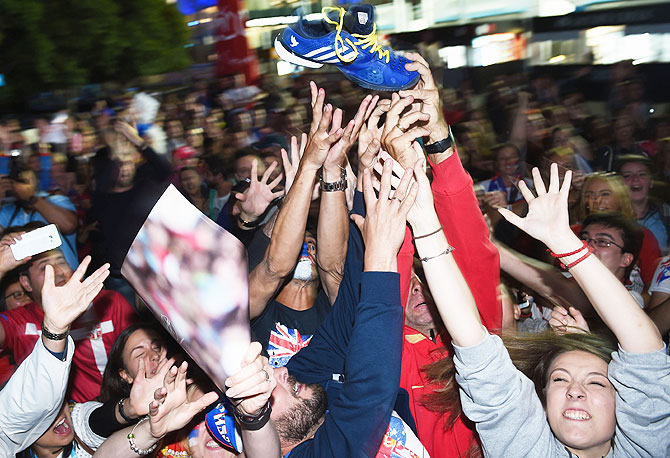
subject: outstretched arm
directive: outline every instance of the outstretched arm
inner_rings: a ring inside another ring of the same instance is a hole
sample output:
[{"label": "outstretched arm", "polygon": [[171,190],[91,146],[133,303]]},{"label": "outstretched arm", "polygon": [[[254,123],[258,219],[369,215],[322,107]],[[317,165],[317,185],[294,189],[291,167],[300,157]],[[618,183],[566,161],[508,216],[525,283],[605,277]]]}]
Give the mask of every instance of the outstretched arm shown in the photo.
[{"label": "outstretched arm", "polygon": [[[656,351],[664,346],[659,331],[643,310],[637,304],[621,282],[604,266],[596,256],[588,256],[571,268],[571,272],[587,296],[597,313],[616,336],[622,349],[631,353],[647,353]],[[577,253],[562,258],[562,262],[567,265],[580,259],[586,254],[586,249],[579,250],[584,244],[570,229],[567,202],[571,179],[571,171],[567,172],[562,186],[559,186],[559,178],[557,164],[551,164],[550,188],[546,189],[538,168],[533,169],[534,184],[539,197],[534,196],[523,181],[518,182],[520,189],[529,206],[529,213],[524,219],[505,209],[499,210],[508,221],[547,245],[555,253]]]},{"label": "outstretched arm", "polygon": [[42,291],[44,314],[44,327],[52,334],[59,334],[63,337],[48,336],[43,332],[33,351],[21,365],[0,394],[0,454],[7,457],[26,448],[42,434],[55,419],[60,411],[67,386],[69,371],[74,350],[74,342],[67,334],[71,323],[86,310],[92,300],[102,288],[102,284],[109,272],[107,263],[82,282],[81,280],[90,262],[90,257],[86,257],[69,281],[63,286],[55,287],[53,268],[47,264],[44,275],[44,286]]},{"label": "outstretched arm", "polygon": [[[327,192],[322,189],[321,196],[319,218],[317,229],[317,264],[322,285],[332,305],[335,301],[342,278],[347,247],[348,233],[348,211],[345,190]],[[343,136],[329,151],[322,170],[322,178],[324,182],[338,182],[346,171],[347,153],[358,137],[362,126],[374,109],[378,96],[373,97],[368,95],[363,99],[355,116],[346,126]],[[316,103],[318,89],[314,83],[310,81],[310,88],[312,92],[312,104]]]},{"label": "outstretched arm", "polygon": [[[429,287],[441,317],[455,345],[462,347],[476,346],[488,335],[482,325],[473,296],[452,254],[453,249],[458,251],[459,247],[451,247],[443,231],[435,232],[435,228],[440,228],[440,223],[434,206],[433,195],[429,180],[423,170],[425,159],[419,159],[414,166],[414,172],[419,188],[418,197],[408,217],[414,236],[418,254],[421,260]],[[415,143],[414,148],[420,152],[420,146]]]},{"label": "outstretched arm", "polygon": [[321,88],[314,106],[312,123],[308,142],[293,183],[286,197],[273,229],[273,235],[263,260],[251,273],[249,281],[250,302],[249,306],[251,319],[259,316],[270,299],[277,291],[284,280],[294,268],[302,246],[312,192],[317,172],[325,160],[331,146],[344,134],[340,126],[343,112],[339,109],[333,111],[333,107],[329,104],[324,107],[325,92]]},{"label": "outstretched arm", "polygon": [[149,412],[148,421],[142,420],[134,426],[118,431],[108,438],[94,454],[95,458],[134,458],[139,455],[131,449],[131,443],[128,436],[132,435],[132,442],[137,449],[146,450],[153,448],[168,433],[182,428],[191,421],[193,417],[218,399],[218,395],[214,392],[209,392],[196,399],[189,400],[186,391],[186,375],[187,363],[185,362],[178,368],[174,365],[165,376],[163,387],[154,392],[154,399],[149,406]]}]

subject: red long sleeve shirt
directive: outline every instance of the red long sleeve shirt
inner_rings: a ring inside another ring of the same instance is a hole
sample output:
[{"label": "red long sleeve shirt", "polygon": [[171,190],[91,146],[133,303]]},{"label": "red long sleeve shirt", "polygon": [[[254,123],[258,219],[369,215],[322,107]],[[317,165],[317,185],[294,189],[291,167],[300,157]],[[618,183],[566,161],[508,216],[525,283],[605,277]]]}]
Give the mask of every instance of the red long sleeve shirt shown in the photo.
[{"label": "red long sleeve shirt", "polygon": [[[502,308],[496,291],[500,280],[500,267],[499,254],[489,239],[489,231],[478,205],[471,178],[463,168],[457,153],[451,156],[433,167],[433,191],[436,211],[450,245],[454,247],[453,256],[471,290],[479,310],[483,324],[490,330],[501,328]],[[445,417],[424,407],[421,401],[424,394],[431,392],[435,386],[429,384],[423,371],[424,366],[449,355],[438,336],[435,342],[408,326],[404,326],[402,366],[400,386],[408,391],[410,398],[410,408],[416,422],[419,438],[433,458],[450,458],[462,456],[470,447],[475,435],[473,426],[466,424],[467,420],[462,414],[451,429],[445,429]],[[404,307],[408,298],[414,249],[411,233],[408,228],[403,245],[398,256],[398,270],[401,276],[401,297]]]}]

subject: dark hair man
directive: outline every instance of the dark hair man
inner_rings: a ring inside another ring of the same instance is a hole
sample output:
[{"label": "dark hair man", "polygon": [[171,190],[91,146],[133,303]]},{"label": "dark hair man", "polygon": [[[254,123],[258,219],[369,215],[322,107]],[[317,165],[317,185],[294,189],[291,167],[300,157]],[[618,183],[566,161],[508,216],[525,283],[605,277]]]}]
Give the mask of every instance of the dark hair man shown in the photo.
[{"label": "dark hair man", "polygon": [[[70,334],[77,344],[75,351],[71,376],[72,382],[68,391],[68,398],[80,403],[95,399],[99,394],[103,374],[109,352],[116,338],[135,318],[134,311],[120,294],[112,291],[101,291],[92,302],[89,307],[73,324]],[[22,307],[0,314],[0,347],[12,353],[17,363],[22,362],[30,353],[40,335],[41,325],[44,317],[42,292],[45,280],[45,268],[51,266],[54,282],[57,287],[65,285],[74,274],[59,248],[34,256],[23,266],[20,276],[21,285],[32,296],[33,302]],[[12,256],[11,252],[2,255]]]}]

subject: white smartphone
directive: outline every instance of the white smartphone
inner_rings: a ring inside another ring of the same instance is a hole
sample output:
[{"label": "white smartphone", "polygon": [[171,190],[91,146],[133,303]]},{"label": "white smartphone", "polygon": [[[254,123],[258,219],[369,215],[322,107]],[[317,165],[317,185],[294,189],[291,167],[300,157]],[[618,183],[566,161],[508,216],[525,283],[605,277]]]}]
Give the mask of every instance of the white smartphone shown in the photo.
[{"label": "white smartphone", "polygon": [[21,260],[29,256],[31,256],[59,247],[62,243],[61,237],[55,224],[52,224],[39,228],[22,235],[20,240],[10,246],[13,255],[16,260]]}]

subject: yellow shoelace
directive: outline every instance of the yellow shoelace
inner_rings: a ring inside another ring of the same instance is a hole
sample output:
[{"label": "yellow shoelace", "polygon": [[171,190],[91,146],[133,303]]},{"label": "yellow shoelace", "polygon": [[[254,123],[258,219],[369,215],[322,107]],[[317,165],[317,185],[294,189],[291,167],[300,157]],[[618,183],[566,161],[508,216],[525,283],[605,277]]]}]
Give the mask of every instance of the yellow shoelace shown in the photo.
[{"label": "yellow shoelace", "polygon": [[[366,35],[358,34],[351,34],[352,37],[357,38],[357,41],[353,42],[348,38],[343,39],[341,33],[343,26],[343,20],[345,13],[344,8],[338,7],[323,7],[322,12],[324,19],[331,24],[336,25],[335,48],[336,54],[341,61],[349,63],[354,61],[358,55],[358,45],[364,50],[370,47],[369,52],[372,54],[378,53],[379,60],[385,59],[388,64],[390,60],[389,50],[383,48],[378,42],[376,31],[376,24],[373,24],[373,29],[371,33]],[[345,58],[342,49],[345,45],[345,40],[355,53],[353,57],[349,58]],[[339,15],[339,20],[337,21],[330,19],[327,13],[337,11]]]}]

